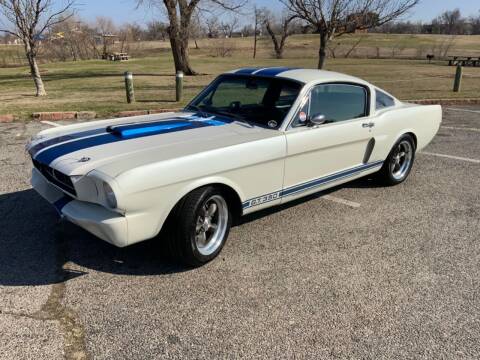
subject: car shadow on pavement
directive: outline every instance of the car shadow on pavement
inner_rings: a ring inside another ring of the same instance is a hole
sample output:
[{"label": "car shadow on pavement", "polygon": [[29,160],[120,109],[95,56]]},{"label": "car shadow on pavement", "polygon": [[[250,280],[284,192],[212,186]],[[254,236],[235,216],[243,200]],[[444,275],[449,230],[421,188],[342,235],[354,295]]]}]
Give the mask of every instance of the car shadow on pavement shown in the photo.
[{"label": "car shadow on pavement", "polygon": [[0,286],[33,286],[54,284],[85,275],[88,270],[118,274],[135,275],[160,275],[180,272],[189,270],[174,263],[164,255],[165,251],[155,241],[148,241],[122,249],[117,248],[99,239],[80,228],[67,222],[60,222],[55,210],[32,189],[0,195]]},{"label": "car shadow on pavement", "polygon": [[[176,263],[170,259],[164,241],[147,241],[124,248],[118,248],[99,239],[75,225],[65,221],[60,222],[55,210],[32,189],[0,195],[0,274],[0,286],[30,286],[54,284],[85,275],[87,270],[126,275],[164,275],[191,270]],[[298,205],[335,191],[342,187],[352,187],[363,188],[380,186],[368,178],[350,183],[279,206],[263,210],[241,218],[236,225],[241,225]]]}]

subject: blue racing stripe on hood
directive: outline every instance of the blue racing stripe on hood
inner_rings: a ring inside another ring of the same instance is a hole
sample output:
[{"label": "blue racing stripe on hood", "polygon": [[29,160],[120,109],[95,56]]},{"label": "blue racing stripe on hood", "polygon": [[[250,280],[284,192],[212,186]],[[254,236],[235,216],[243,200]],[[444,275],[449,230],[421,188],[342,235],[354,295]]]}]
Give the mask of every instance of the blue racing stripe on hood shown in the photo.
[{"label": "blue racing stripe on hood", "polygon": [[115,135],[126,138],[127,137],[132,137],[141,135],[154,134],[162,133],[169,130],[177,129],[187,127],[191,127],[191,122],[185,121],[181,122],[173,122],[155,123],[142,125],[138,124],[130,126],[123,126],[111,127],[107,128],[107,131]]},{"label": "blue racing stripe on hood", "polygon": [[213,126],[221,126],[231,122],[233,120],[213,117],[205,118],[195,115],[190,116],[175,118],[175,120],[169,120],[147,123],[137,123],[126,125],[118,125],[102,129],[98,136],[92,136],[80,138],[76,140],[58,144],[37,152],[34,158],[38,162],[49,165],[57,159],[65,155],[81,150],[112,143],[156,135],[199,128]]},{"label": "blue racing stripe on hood", "polygon": [[39,143],[29,149],[29,154],[32,156],[44,149],[48,147],[69,141],[78,139],[90,136],[98,135],[106,132],[106,128],[97,129],[89,130],[71,134],[64,135],[47,140]]}]

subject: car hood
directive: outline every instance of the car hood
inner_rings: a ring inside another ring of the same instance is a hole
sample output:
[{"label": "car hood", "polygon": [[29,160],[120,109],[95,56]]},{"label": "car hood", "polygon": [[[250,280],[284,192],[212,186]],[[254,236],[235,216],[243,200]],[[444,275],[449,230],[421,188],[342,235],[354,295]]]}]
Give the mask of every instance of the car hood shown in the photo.
[{"label": "car hood", "polygon": [[189,112],[181,112],[140,117],[108,120],[60,127],[42,132],[26,146],[35,164],[47,165],[69,176],[84,175],[95,169],[113,177],[139,166],[173,159],[234,145],[281,135],[280,132],[217,116],[207,116]]}]

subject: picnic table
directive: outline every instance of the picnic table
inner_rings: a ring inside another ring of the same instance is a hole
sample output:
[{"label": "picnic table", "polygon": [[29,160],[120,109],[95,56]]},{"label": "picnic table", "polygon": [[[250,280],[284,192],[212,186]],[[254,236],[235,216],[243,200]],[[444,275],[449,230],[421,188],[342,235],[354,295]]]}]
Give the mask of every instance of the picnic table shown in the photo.
[{"label": "picnic table", "polygon": [[112,61],[125,61],[129,60],[129,55],[126,53],[108,53],[103,56],[103,58]]},{"label": "picnic table", "polygon": [[449,56],[448,62],[449,66],[458,66],[456,65],[467,66],[480,67],[480,58],[479,56],[473,57],[475,56]]}]

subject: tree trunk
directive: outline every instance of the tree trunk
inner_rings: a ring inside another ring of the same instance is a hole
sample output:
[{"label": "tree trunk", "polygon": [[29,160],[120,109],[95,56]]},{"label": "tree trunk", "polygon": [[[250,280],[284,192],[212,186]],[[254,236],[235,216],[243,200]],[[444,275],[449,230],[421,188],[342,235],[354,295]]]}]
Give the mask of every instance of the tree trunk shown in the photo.
[{"label": "tree trunk", "polygon": [[30,68],[31,75],[34,81],[36,89],[36,96],[39,97],[45,96],[47,95],[36,59],[36,55],[33,47],[25,40],[25,47],[26,55]]},{"label": "tree trunk", "polygon": [[190,64],[188,46],[188,37],[186,38],[178,34],[178,31],[176,34],[172,33],[170,35],[170,40],[174,62],[176,72],[181,71],[186,75],[195,75],[197,74],[192,68]]},{"label": "tree trunk", "polygon": [[323,69],[325,65],[326,59],[326,52],[327,40],[327,36],[322,30],[320,33],[320,41],[319,54],[318,69]]},{"label": "tree trunk", "polygon": [[176,72],[182,71],[186,75],[195,75],[197,74],[190,65],[189,52],[189,30],[193,8],[191,8],[187,5],[179,2],[179,12],[180,16],[177,15],[177,1],[165,0],[164,1],[166,7],[169,19],[169,27],[168,29],[173,58]]}]

